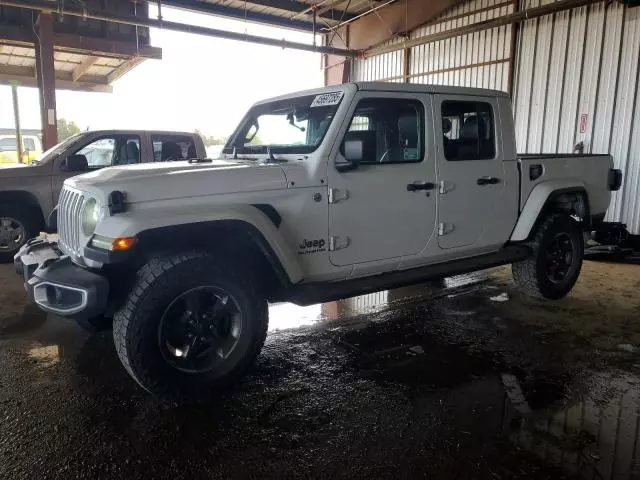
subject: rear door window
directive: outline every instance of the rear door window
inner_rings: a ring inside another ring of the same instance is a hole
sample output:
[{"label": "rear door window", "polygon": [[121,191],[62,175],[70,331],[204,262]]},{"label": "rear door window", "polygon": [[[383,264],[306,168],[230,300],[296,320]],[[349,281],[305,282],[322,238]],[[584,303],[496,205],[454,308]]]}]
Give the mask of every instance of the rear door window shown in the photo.
[{"label": "rear door window", "polygon": [[445,158],[450,161],[486,160],[495,158],[495,135],[493,109],[489,103],[466,101],[443,101],[442,110],[443,143]]},{"label": "rear door window", "polygon": [[179,161],[193,158],[197,158],[197,152],[193,137],[181,135],[158,134],[151,136],[154,157],[154,161],[158,162],[165,161]]}]

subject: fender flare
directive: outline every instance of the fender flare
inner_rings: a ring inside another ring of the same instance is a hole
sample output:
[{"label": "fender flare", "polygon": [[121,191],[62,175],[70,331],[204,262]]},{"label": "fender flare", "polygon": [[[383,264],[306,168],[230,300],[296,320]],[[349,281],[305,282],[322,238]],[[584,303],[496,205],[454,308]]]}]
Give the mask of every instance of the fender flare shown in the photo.
[{"label": "fender flare", "polygon": [[147,204],[133,204],[127,213],[111,216],[105,211],[103,220],[98,226],[94,234],[110,237],[123,236],[138,236],[144,232],[166,228],[177,228],[181,226],[214,224],[218,222],[236,222],[244,225],[248,228],[253,239],[278,271],[285,274],[285,280],[292,284],[299,283],[304,276],[296,255],[272,220],[258,207],[251,205],[230,205],[217,209],[206,209],[181,206],[169,207],[160,207]]},{"label": "fender flare", "polygon": [[6,190],[0,191],[0,204],[9,204],[7,205],[17,204],[23,207],[32,208],[36,210],[39,215],[38,221],[41,227],[46,227],[46,220],[41,201],[35,194],[27,190],[15,189],[16,190],[8,189]]},{"label": "fender flare", "polygon": [[510,238],[511,242],[524,241],[528,239],[549,202],[558,196],[567,193],[580,193],[584,194],[588,202],[588,195],[584,183],[579,180],[554,180],[537,184],[530,193],[519,215],[518,220]]}]

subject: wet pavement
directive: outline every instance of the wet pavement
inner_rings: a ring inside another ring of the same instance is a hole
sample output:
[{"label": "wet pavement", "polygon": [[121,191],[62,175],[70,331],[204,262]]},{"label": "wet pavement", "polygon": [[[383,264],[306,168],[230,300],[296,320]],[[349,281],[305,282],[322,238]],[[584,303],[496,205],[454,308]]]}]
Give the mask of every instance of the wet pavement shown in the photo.
[{"label": "wet pavement", "polygon": [[535,479],[539,478],[640,479],[640,328],[639,267],[588,263],[577,287],[569,298],[555,303],[532,301],[516,293],[505,269],[309,307],[281,304],[270,307],[270,334],[255,367],[236,387],[214,399],[196,404],[177,404],[154,398],[140,390],[120,366],[108,331],[90,336],[68,321],[43,314],[26,304],[22,285],[7,265],[0,267],[0,478],[321,478]]}]

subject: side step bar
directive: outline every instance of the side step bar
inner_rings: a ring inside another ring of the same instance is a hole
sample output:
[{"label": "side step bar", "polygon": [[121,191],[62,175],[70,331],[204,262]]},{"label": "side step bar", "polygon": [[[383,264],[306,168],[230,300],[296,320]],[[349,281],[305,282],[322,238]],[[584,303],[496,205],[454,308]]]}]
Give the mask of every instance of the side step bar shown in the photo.
[{"label": "side step bar", "polygon": [[508,245],[498,252],[401,271],[331,283],[313,283],[293,285],[285,294],[284,300],[300,305],[308,305],[361,295],[416,284],[422,282],[499,266],[522,260],[530,255],[530,249],[522,245]]}]

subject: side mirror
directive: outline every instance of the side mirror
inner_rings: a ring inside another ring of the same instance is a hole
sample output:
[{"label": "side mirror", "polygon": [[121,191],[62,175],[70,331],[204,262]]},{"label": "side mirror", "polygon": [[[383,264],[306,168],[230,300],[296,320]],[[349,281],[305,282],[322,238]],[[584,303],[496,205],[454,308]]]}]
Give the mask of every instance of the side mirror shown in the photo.
[{"label": "side mirror", "polygon": [[67,156],[64,160],[61,165],[61,170],[67,172],[76,172],[87,171],[89,170],[88,163],[86,156],[81,154],[72,154]]},{"label": "side mirror", "polygon": [[344,157],[347,161],[346,163],[342,163],[336,164],[336,169],[340,172],[352,171],[358,169],[364,156],[364,142],[360,139],[353,139],[351,140],[346,140],[343,145]]}]

